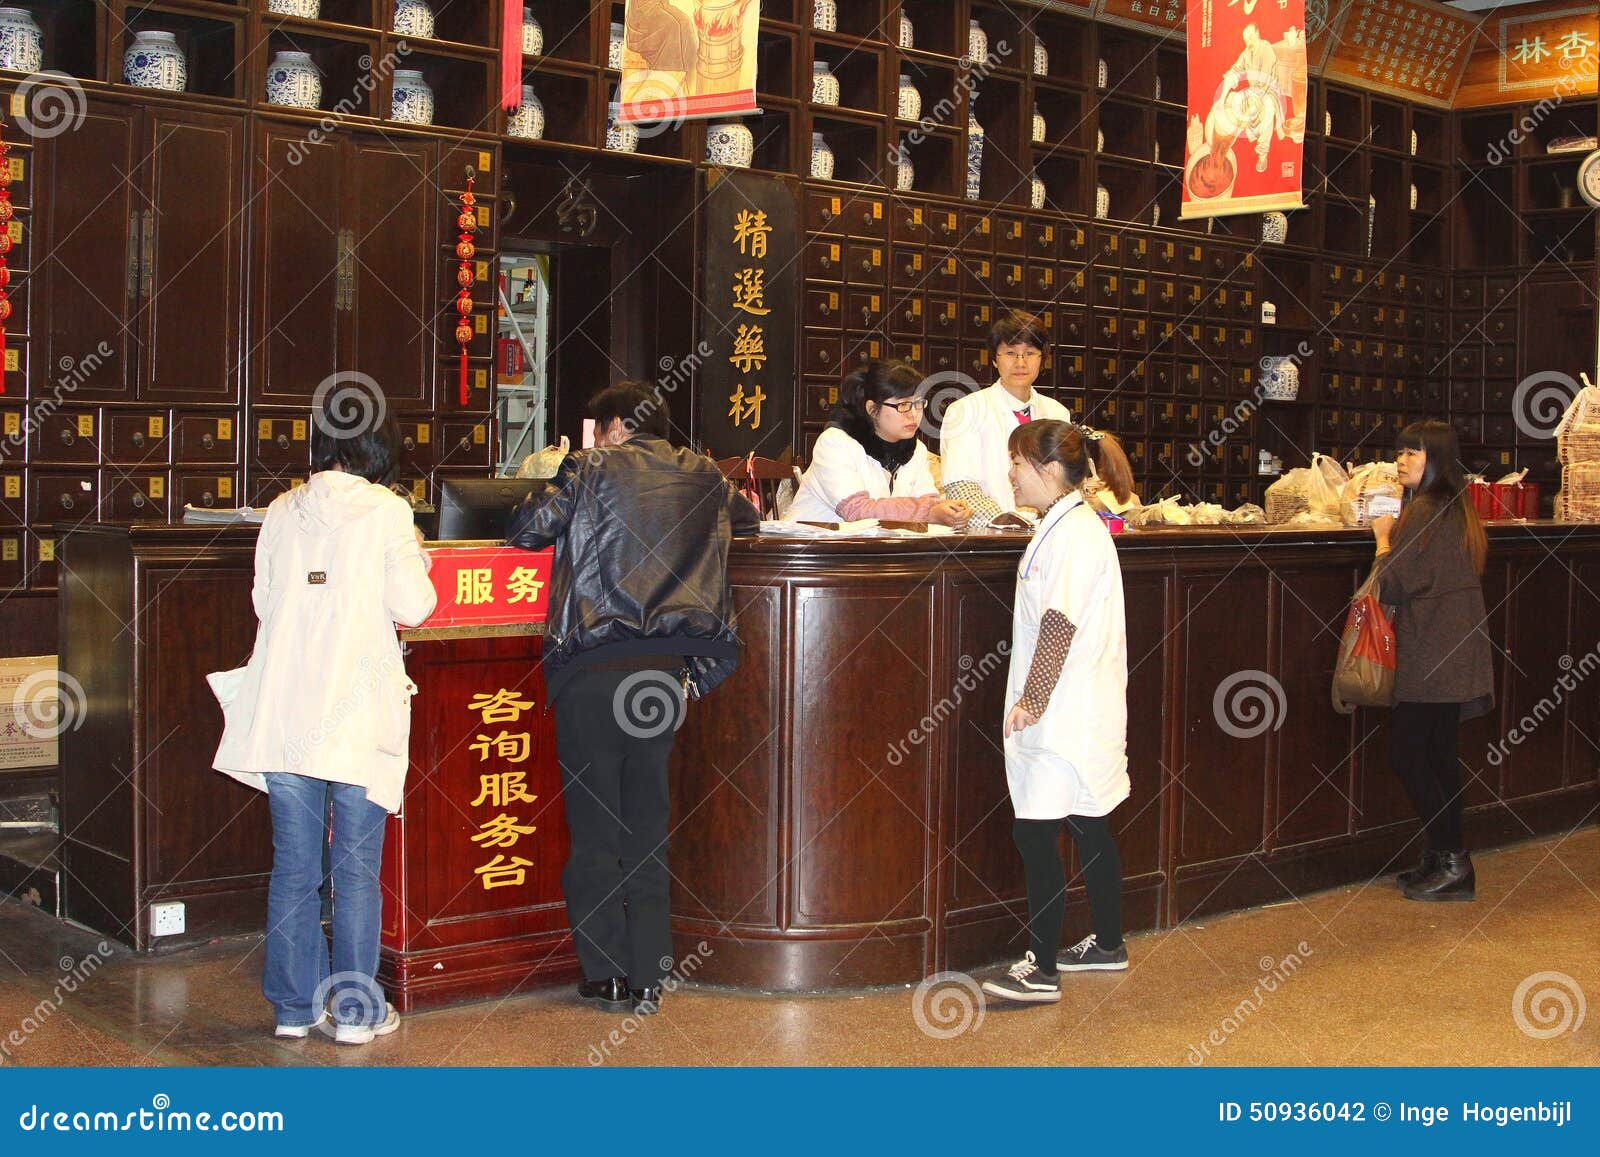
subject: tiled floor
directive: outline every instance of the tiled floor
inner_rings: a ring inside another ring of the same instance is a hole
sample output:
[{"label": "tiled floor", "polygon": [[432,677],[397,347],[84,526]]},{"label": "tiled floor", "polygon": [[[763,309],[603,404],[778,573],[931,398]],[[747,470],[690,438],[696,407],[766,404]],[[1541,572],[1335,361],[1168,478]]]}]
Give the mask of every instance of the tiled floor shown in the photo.
[{"label": "tiled floor", "polygon": [[[670,995],[660,1015],[643,1020],[582,1007],[567,988],[408,1016],[397,1033],[359,1048],[338,1047],[316,1033],[304,1043],[273,1040],[269,1008],[259,995],[260,941],[233,941],[160,959],[138,959],[118,947],[102,963],[94,956],[99,939],[10,900],[0,904],[0,1062],[28,1064],[421,1065],[1156,1064],[1600,1064],[1600,827],[1478,856],[1479,898],[1474,904],[1422,905],[1401,900],[1388,879],[1132,939],[1130,972],[1068,977],[1060,1005],[1016,1008],[974,1005],[959,984],[932,995],[904,988],[802,998],[687,988]],[[938,1021],[939,1010],[956,1014],[948,1028]]]}]

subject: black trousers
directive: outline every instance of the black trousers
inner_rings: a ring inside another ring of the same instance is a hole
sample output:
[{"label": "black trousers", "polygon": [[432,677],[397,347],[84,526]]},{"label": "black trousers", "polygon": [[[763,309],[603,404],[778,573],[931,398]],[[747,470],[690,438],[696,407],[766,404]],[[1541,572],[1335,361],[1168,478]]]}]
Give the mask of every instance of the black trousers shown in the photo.
[{"label": "black trousers", "polygon": [[1462,830],[1462,788],[1458,742],[1461,704],[1397,702],[1391,712],[1390,759],[1426,830],[1429,849],[1441,852],[1465,851]]},{"label": "black trousers", "polygon": [[[669,904],[668,842],[670,806],[667,765],[683,706],[676,677],[660,670],[607,669],[575,672],[561,688],[555,703],[557,745],[572,852],[561,877],[575,946],[586,979],[624,976],[634,989],[659,983],[672,970]],[[657,717],[640,696],[660,707],[676,704]],[[629,713],[624,700],[646,705]]]},{"label": "black trousers", "polygon": [[1123,943],[1120,857],[1106,817],[1069,816],[1064,820],[1014,819],[1013,836],[1023,859],[1029,911],[1030,947],[1043,970],[1054,972],[1065,912],[1067,879],[1057,841],[1063,821],[1067,825],[1079,852],[1097,945],[1112,951]]}]

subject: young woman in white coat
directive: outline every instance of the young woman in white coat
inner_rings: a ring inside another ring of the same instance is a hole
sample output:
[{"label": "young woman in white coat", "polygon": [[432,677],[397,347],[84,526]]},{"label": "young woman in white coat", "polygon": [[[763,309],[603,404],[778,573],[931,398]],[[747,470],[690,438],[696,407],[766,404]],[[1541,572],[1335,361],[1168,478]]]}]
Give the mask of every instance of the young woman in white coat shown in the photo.
[{"label": "young woman in white coat", "polygon": [[[1023,859],[1028,900],[1030,949],[1006,974],[982,984],[990,995],[1023,1002],[1059,1001],[1059,971],[1126,970],[1128,957],[1121,930],[1121,863],[1107,817],[1129,794],[1126,749],[1126,629],[1120,564],[1110,531],[1082,495],[1084,482],[1096,477],[1123,502],[1133,490],[1128,461],[1115,437],[1064,421],[1044,420],[1018,426],[1009,437],[1010,479],[1019,503],[1035,507],[1043,514],[1018,567],[1003,737],[1008,786],[1015,813],[1013,836]],[[1056,844],[1064,822],[1078,847],[1094,931],[1058,957],[1068,883]]]},{"label": "young woman in white coat", "polygon": [[917,436],[926,405],[920,372],[903,361],[869,361],[845,378],[827,427],[817,439],[788,516],[794,521],[841,522],[871,518],[936,523],[964,529],[970,510],[964,502],[943,499],[933,481],[927,449]]},{"label": "young woman in white coat", "polygon": [[[268,794],[275,856],[268,889],[263,992],[276,1011],[276,1036],[301,1039],[332,1016],[335,1041],[358,1045],[395,1030],[399,1017],[376,984],[382,897],[378,878],[387,816],[399,809],[408,763],[411,684],[406,674],[395,626],[420,624],[434,609],[436,598],[409,505],[384,485],[398,469],[398,430],[392,417],[347,429],[338,394],[313,419],[310,480],[272,501],[260,531],[255,556],[254,608],[260,621],[253,654],[233,687],[226,675],[212,678],[224,707],[225,729],[214,767]],[[322,932],[319,895],[331,821],[332,948]]]}]

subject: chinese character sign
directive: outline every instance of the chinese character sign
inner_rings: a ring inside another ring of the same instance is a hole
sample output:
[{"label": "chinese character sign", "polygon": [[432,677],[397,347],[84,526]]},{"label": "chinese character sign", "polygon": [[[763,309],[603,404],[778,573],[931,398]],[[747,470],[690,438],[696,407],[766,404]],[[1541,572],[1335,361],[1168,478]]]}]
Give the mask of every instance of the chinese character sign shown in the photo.
[{"label": "chinese character sign", "polygon": [[758,112],[755,100],[759,14],[758,0],[627,0],[620,66],[622,74],[616,119],[628,123],[673,126],[686,119]]},{"label": "chinese character sign", "polygon": [[1304,0],[1191,0],[1188,9],[1188,123],[1180,216],[1187,218],[1302,208],[1303,152],[1307,116],[1308,74]]},{"label": "chinese character sign", "polygon": [[707,301],[702,313],[702,349],[711,351],[698,374],[700,442],[718,458],[754,453],[775,458],[791,445],[795,371],[794,342],[796,287],[796,193],[788,180],[744,172],[708,175],[712,182],[706,202],[704,252]]},{"label": "chinese character sign", "polygon": [[1340,21],[1324,72],[1328,78],[1343,79],[1366,88],[1444,106],[1450,105],[1467,65],[1481,20],[1479,14],[1459,12],[1433,3],[1413,3],[1402,0],[1350,0]]},{"label": "chinese character sign", "polygon": [[534,623],[545,621],[548,604],[547,590],[553,552],[549,549],[535,552],[506,547],[430,548],[433,566],[430,575],[438,597],[436,610],[418,629]]},{"label": "chinese character sign", "polygon": [[1567,94],[1595,92],[1597,68],[1597,43],[1600,39],[1600,17],[1594,4],[1558,11],[1524,15],[1509,13],[1499,19],[1498,42],[1500,67],[1499,88],[1503,92],[1535,89]]}]

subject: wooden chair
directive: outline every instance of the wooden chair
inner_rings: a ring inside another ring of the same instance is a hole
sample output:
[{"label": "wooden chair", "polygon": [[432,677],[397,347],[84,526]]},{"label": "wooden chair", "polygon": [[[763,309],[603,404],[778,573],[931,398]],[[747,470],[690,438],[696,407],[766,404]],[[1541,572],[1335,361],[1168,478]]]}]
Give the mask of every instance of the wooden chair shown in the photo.
[{"label": "wooden chair", "polygon": [[764,517],[770,518],[775,516],[779,485],[785,480],[796,480],[795,466],[777,460],[750,455],[715,460],[724,477],[737,484],[752,482],[761,502],[761,509]]}]

